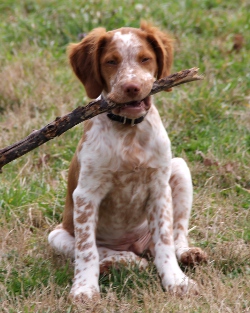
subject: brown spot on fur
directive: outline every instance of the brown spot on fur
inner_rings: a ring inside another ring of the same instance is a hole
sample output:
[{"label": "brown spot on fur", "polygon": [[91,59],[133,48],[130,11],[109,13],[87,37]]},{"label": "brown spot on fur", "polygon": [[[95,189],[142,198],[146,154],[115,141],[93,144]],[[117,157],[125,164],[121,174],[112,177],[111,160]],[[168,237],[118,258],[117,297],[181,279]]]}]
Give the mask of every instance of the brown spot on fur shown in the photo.
[{"label": "brown spot on fur", "polygon": [[152,210],[152,212],[156,213],[157,211],[157,207],[155,205]]},{"label": "brown spot on fur", "polygon": [[75,274],[75,276],[79,274],[81,271],[78,269],[76,269]]},{"label": "brown spot on fur", "polygon": [[77,154],[81,152],[83,144],[83,143],[87,141],[87,136],[85,132],[84,132],[78,144],[77,149]]},{"label": "brown spot on fur", "polygon": [[85,210],[88,211],[93,211],[94,210],[92,205],[90,204],[89,204],[85,206]]},{"label": "brown spot on fur", "polygon": [[160,221],[158,224],[158,227],[161,228],[162,228],[163,224],[164,226],[164,221]]},{"label": "brown spot on fur", "polygon": [[76,222],[78,222],[80,224],[86,223],[88,220],[88,218],[93,214],[90,212],[83,212],[80,216],[76,218]]},{"label": "brown spot on fur", "polygon": [[84,122],[84,132],[86,133],[91,129],[93,125],[93,121],[89,120],[88,120]]},{"label": "brown spot on fur", "polygon": [[161,234],[160,238],[162,242],[166,245],[170,245],[171,243],[171,241],[170,241],[168,233],[166,232],[165,234]]},{"label": "brown spot on fur", "polygon": [[88,120],[84,122],[84,132],[78,144],[77,149],[77,153],[81,153],[80,152],[82,149],[83,144],[87,141],[88,135],[87,137],[87,132],[91,129],[93,125],[93,121],[89,120]]},{"label": "brown spot on fur", "polygon": [[160,211],[161,214],[164,214],[165,210],[165,209],[162,208]]},{"label": "brown spot on fur", "polygon": [[80,216],[77,217],[76,220],[79,224],[83,224],[87,222],[89,218],[89,217],[93,215],[93,208],[89,203],[86,207],[85,205],[84,212],[81,213]]},{"label": "brown spot on fur", "polygon": [[102,263],[101,262],[100,268],[100,272],[101,274],[106,273],[108,273],[110,268],[112,267],[114,263],[111,261],[106,261]]},{"label": "brown spot on fur", "polygon": [[83,234],[83,229],[80,227],[75,227],[75,231],[78,235],[78,237],[81,237],[82,232]]},{"label": "brown spot on fur", "polygon": [[92,260],[93,258],[92,259],[93,253],[91,252],[89,252],[88,256],[87,256],[83,258],[84,262],[88,262]]},{"label": "brown spot on fur", "polygon": [[149,221],[151,221],[151,222],[155,220],[154,215],[151,213],[149,216]]},{"label": "brown spot on fur", "polygon": [[86,250],[93,247],[93,242],[89,242],[91,243],[87,243],[82,246],[82,250]]},{"label": "brown spot on fur", "polygon": [[174,215],[174,219],[175,223],[180,220],[183,219],[187,218],[186,217],[187,212],[188,210],[186,209],[179,212],[176,212]]},{"label": "brown spot on fur", "polygon": [[85,199],[81,198],[82,197],[77,197],[76,202],[76,206],[79,208],[85,205],[86,204]]},{"label": "brown spot on fur", "polygon": [[185,229],[182,224],[179,223],[177,226],[177,229],[182,230],[184,230]]},{"label": "brown spot on fur", "polygon": [[86,241],[86,238],[82,238],[82,237],[81,235],[78,241],[77,239],[77,246],[81,247],[83,243],[87,242]]},{"label": "brown spot on fur", "polygon": [[90,233],[85,232],[81,235],[81,239],[83,242],[88,241],[86,240],[90,237]]},{"label": "brown spot on fur", "polygon": [[83,244],[83,242],[81,239],[78,243],[77,241],[77,249],[81,251],[83,251],[89,249],[93,247],[93,242]]},{"label": "brown spot on fur", "polygon": [[172,223],[172,219],[169,215],[165,214],[164,214],[163,218],[164,220],[169,222]]}]

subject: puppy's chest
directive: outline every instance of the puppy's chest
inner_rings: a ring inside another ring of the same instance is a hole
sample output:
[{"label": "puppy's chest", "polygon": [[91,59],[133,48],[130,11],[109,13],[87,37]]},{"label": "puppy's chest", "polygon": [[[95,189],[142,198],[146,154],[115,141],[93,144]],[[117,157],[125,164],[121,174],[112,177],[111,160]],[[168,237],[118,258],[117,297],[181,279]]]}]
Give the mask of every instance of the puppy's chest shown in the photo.
[{"label": "puppy's chest", "polygon": [[[109,165],[111,170],[123,172],[128,172],[133,173],[136,177],[136,173],[141,173],[143,178],[146,179],[147,173],[149,173],[152,168],[158,168],[162,166],[165,160],[160,157],[158,152],[163,148],[159,147],[158,143],[153,141],[149,134],[135,134],[131,132],[119,138],[111,139],[110,143],[112,154],[111,159]],[[112,136],[109,137],[112,138]]]},{"label": "puppy's chest", "polygon": [[149,186],[156,169],[138,169],[137,171],[127,172],[120,171],[113,174],[112,187],[109,192],[103,200],[100,206],[99,215],[100,213],[99,220],[103,225],[113,225],[112,228],[123,229],[129,226],[131,228],[138,226],[145,218],[145,210],[150,193]]},{"label": "puppy's chest", "polygon": [[137,205],[141,207],[144,202],[147,201],[149,194],[149,189],[150,183],[154,180],[154,176],[157,170],[156,169],[148,168],[144,169],[138,168],[137,170],[125,172],[124,171],[120,171],[113,173],[112,182],[112,186],[109,193],[107,195],[104,202],[109,202],[108,207],[120,207],[125,205],[127,206],[131,206],[135,208]]}]

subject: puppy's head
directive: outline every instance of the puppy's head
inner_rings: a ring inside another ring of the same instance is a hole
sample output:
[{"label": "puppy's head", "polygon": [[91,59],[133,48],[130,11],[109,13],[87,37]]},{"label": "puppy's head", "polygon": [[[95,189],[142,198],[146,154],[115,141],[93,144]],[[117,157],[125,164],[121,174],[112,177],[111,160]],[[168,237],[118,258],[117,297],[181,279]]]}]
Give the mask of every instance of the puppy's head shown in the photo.
[{"label": "puppy's head", "polygon": [[172,38],[167,34],[145,22],[141,22],[140,29],[132,28],[122,28],[108,32],[103,28],[98,28],[94,30],[78,44],[71,44],[69,47],[69,57],[71,65],[75,73],[85,87],[87,94],[90,98],[96,98],[102,93],[104,97],[109,99],[117,103],[128,103],[130,104],[118,109],[114,109],[114,114],[125,116],[129,118],[137,118],[146,114],[151,105],[151,97],[147,95],[150,93],[153,83],[157,79],[164,77],[170,74],[173,56]]}]

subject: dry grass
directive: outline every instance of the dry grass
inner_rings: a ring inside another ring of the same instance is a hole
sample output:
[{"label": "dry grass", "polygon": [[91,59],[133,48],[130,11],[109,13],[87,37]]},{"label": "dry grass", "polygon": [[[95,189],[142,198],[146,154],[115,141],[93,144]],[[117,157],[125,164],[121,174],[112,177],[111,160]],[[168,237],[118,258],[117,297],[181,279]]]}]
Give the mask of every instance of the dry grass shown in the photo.
[{"label": "dry grass", "polygon": [[[200,295],[196,297],[184,297],[180,299],[163,292],[158,278],[153,269],[148,269],[148,274],[146,278],[133,269],[127,273],[131,280],[126,287],[126,277],[121,281],[125,290],[116,292],[116,288],[112,288],[113,278],[109,277],[110,287],[106,287],[101,302],[91,311],[96,312],[233,312],[238,313],[247,312],[249,305],[250,282],[248,278],[250,269],[249,264],[250,254],[249,245],[244,240],[235,238],[235,231],[240,233],[241,229],[231,229],[233,224],[237,224],[238,219],[247,219],[247,212],[243,217],[234,212],[233,206],[221,201],[219,192],[210,187],[205,192],[201,192],[195,197],[194,212],[196,216],[192,218],[192,226],[196,228],[191,232],[190,237],[195,238],[197,242],[209,242],[206,250],[209,255],[209,263],[191,270],[185,269],[200,285],[201,289]],[[49,229],[53,226],[51,221],[42,216],[37,208],[31,211],[25,205],[23,214],[12,216],[11,221],[2,221],[5,226],[1,231],[3,237],[2,246],[2,263],[5,267],[5,274],[4,283],[0,288],[0,292],[3,296],[2,307],[3,312],[66,312],[66,308],[71,312],[88,312],[91,310],[71,307],[67,298],[70,288],[70,280],[67,275],[67,283],[60,287],[55,281],[55,271],[67,267],[68,261],[63,258],[55,256],[48,246],[46,239]],[[13,280],[13,269],[19,273],[21,279],[34,275],[32,269],[39,271],[37,284],[39,287],[26,292],[20,291],[24,296],[16,296],[10,293],[8,282]],[[51,273],[46,282],[41,284],[42,267],[47,268]],[[73,277],[73,265],[70,263],[66,273]],[[214,205],[214,214],[208,215],[208,208]],[[231,237],[231,241],[222,240],[226,237]],[[210,198],[211,194],[215,194],[214,198]],[[114,275],[120,275],[116,271]]]},{"label": "dry grass", "polygon": [[[190,226],[190,242],[206,250],[210,262],[192,269],[184,268],[187,273],[200,284],[200,296],[179,298],[163,292],[153,264],[144,273],[134,269],[122,268],[100,278],[102,297],[101,302],[90,308],[77,308],[70,303],[68,296],[73,276],[73,264],[68,260],[54,254],[47,244],[47,234],[60,220],[65,197],[67,170],[81,133],[81,125],[4,167],[0,187],[0,312],[54,312],[177,312],[204,313],[209,312],[250,313],[250,303],[250,149],[249,74],[246,69],[249,58],[249,33],[245,33],[245,44],[239,53],[228,53],[232,46],[233,34],[249,27],[249,5],[246,0],[235,6],[234,1],[207,1],[202,4],[191,1],[155,5],[147,1],[144,17],[154,19],[162,27],[168,26],[177,38],[175,70],[199,66],[206,75],[206,82],[177,88],[171,93],[158,95],[157,103],[171,139],[174,154],[185,158],[188,162],[193,176],[194,190],[194,203]],[[138,5],[135,10],[135,18],[130,18],[135,6],[131,0],[125,5],[129,8],[117,9],[113,16],[109,4],[97,2],[89,3],[85,13],[77,13],[82,3],[72,2],[72,13],[64,1],[50,14],[50,2],[43,3],[23,1],[18,7],[1,4],[6,14],[2,14],[2,38],[16,38],[16,43],[2,42],[0,81],[0,145],[4,147],[24,137],[34,129],[40,128],[55,118],[72,110],[84,97],[82,88],[73,76],[67,63],[63,45],[50,43],[58,32],[58,42],[65,40],[66,35],[76,40],[78,30],[85,31],[100,24],[113,28],[126,24],[136,25],[136,20],[142,14]],[[106,12],[101,23],[98,19],[91,25],[79,27],[73,26],[82,20],[81,14],[94,15],[102,9]],[[163,18],[163,7],[168,11],[169,25]],[[26,19],[35,25],[31,30],[25,23]],[[33,40],[32,35],[35,31],[40,40]],[[48,43],[38,43],[44,37]],[[197,50],[192,50],[199,39]],[[54,24],[60,27],[59,31],[53,28]],[[64,15],[71,17],[63,21]]]}]

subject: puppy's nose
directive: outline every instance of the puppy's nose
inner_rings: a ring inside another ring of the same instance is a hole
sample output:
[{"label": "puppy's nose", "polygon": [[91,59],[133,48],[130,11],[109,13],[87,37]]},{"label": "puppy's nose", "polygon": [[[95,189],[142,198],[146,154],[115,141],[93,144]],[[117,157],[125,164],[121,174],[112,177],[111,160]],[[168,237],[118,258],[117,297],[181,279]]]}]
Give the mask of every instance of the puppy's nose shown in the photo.
[{"label": "puppy's nose", "polygon": [[128,83],[123,86],[124,90],[124,91],[126,94],[128,96],[132,98],[137,96],[140,92],[141,90],[139,85],[135,83]]}]

